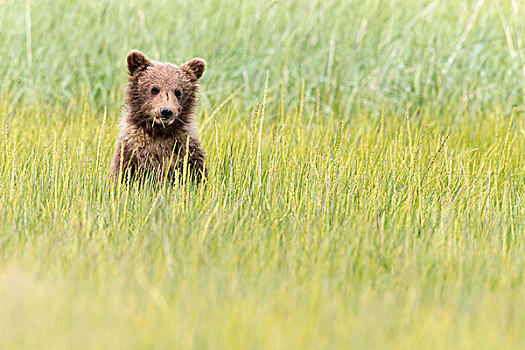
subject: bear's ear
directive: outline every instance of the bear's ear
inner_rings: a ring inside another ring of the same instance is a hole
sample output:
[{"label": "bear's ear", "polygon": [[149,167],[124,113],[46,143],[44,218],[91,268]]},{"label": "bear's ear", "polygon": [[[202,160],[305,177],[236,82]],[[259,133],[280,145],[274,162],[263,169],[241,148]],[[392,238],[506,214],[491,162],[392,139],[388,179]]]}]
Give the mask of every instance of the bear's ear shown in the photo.
[{"label": "bear's ear", "polygon": [[195,58],[190,61],[184,64],[183,67],[187,68],[192,71],[195,75],[198,80],[203,74],[204,73],[206,64],[204,60],[199,58]]},{"label": "bear's ear", "polygon": [[151,65],[151,61],[150,61],[146,58],[144,54],[138,51],[132,51],[128,54],[127,58],[127,62],[129,74],[132,75],[138,71],[141,71],[145,69],[149,66]]}]

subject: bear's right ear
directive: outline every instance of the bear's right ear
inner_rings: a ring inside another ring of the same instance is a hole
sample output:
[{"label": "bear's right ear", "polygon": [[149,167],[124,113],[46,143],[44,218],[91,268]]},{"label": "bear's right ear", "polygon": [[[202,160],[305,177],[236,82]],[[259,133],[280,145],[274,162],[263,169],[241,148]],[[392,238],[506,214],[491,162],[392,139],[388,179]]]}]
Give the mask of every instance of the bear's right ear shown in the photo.
[{"label": "bear's right ear", "polygon": [[132,51],[128,54],[127,58],[127,62],[129,74],[132,75],[139,71],[145,70],[147,67],[151,65],[151,61],[150,61],[146,58],[144,54],[139,51]]},{"label": "bear's right ear", "polygon": [[187,68],[192,71],[197,79],[201,78],[205,70],[206,64],[204,60],[200,58],[195,58],[190,61],[182,65],[182,66]]}]

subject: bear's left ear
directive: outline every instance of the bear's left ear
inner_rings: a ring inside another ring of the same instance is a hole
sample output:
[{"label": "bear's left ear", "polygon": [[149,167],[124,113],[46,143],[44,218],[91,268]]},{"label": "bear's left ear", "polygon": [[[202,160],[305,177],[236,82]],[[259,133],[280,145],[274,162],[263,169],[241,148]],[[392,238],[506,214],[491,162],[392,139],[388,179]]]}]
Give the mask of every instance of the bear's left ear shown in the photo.
[{"label": "bear's left ear", "polygon": [[129,74],[132,75],[137,71],[141,71],[145,69],[149,66],[151,65],[151,61],[147,59],[143,53],[139,51],[134,50],[129,53],[127,57],[127,62]]},{"label": "bear's left ear", "polygon": [[187,68],[192,71],[195,75],[198,80],[203,74],[204,73],[206,64],[204,60],[199,58],[195,58],[190,61],[184,64],[183,67]]}]

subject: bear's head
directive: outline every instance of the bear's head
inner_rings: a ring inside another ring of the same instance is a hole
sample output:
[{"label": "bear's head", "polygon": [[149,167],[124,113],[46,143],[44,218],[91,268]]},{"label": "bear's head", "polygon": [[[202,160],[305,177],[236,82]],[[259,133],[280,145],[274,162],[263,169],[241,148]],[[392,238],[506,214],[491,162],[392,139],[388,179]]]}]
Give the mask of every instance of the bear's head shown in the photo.
[{"label": "bear's head", "polygon": [[205,61],[196,57],[188,62],[179,66],[168,63],[162,63],[150,60],[145,55],[138,51],[133,51],[128,54],[127,59],[128,70],[130,75],[125,100],[128,118],[135,125],[149,129],[169,129],[189,123],[191,120],[196,101],[200,78],[205,71]]}]

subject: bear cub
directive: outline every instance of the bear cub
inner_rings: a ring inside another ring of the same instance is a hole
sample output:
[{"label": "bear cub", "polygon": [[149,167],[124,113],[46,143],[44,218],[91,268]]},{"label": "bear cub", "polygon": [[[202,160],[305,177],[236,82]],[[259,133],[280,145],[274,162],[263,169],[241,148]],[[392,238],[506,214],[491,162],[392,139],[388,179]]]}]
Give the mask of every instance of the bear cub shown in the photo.
[{"label": "bear cub", "polygon": [[127,62],[129,77],[125,98],[125,111],[121,124],[121,130],[113,160],[112,172],[115,179],[129,179],[138,177],[151,176],[159,181],[166,178],[171,181],[177,181],[176,172],[182,177],[185,157],[187,156],[188,176],[197,183],[206,176],[205,155],[197,135],[194,113],[200,79],[205,69],[205,61],[197,58],[179,66],[168,63],[161,63],[148,59],[141,52],[133,51],[127,55]]}]

